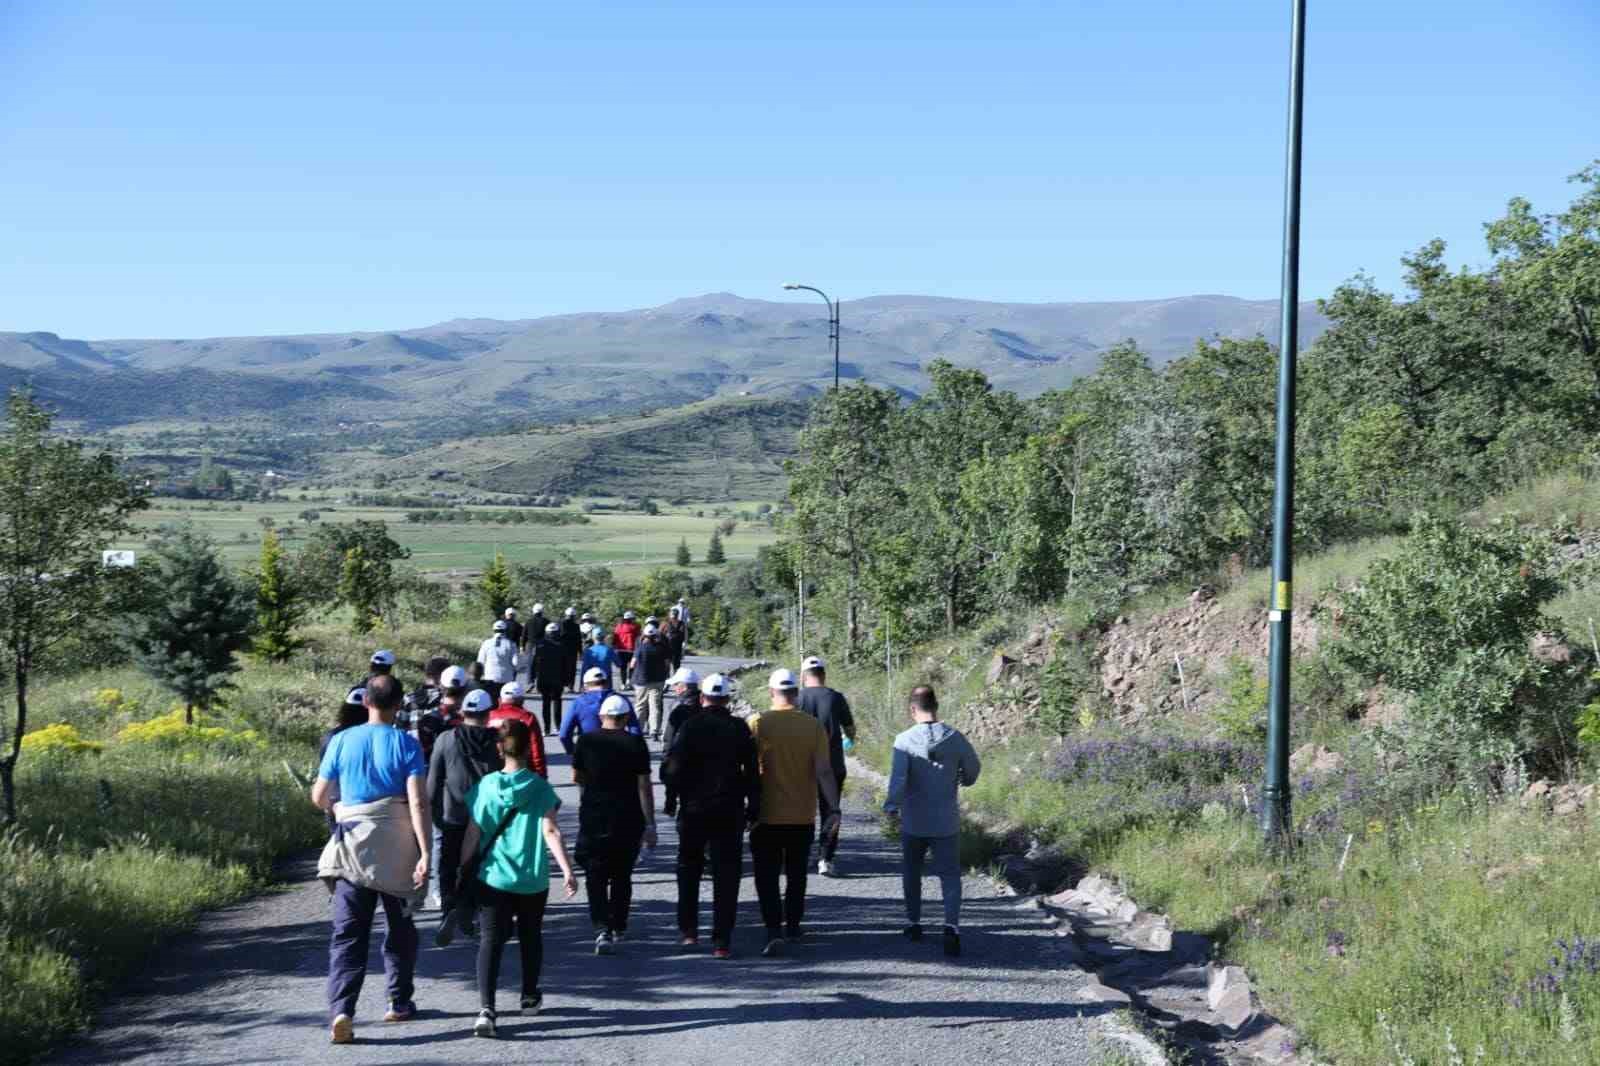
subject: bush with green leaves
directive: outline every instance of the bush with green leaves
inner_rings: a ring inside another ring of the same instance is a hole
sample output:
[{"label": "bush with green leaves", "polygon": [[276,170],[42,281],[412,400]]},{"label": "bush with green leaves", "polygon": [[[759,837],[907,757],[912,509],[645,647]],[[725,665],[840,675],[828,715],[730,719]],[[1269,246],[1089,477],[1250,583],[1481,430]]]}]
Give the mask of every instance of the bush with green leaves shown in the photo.
[{"label": "bush with green leaves", "polygon": [[1536,764],[1559,762],[1571,747],[1570,710],[1574,677],[1531,654],[1532,636],[1552,626],[1542,610],[1560,591],[1548,540],[1505,523],[1480,528],[1422,513],[1396,555],[1375,564],[1363,584],[1343,594],[1340,634],[1330,650],[1336,661],[1409,697],[1408,718],[1385,738],[1406,753],[1409,762],[1458,779],[1501,757],[1509,743]]},{"label": "bush with green leaves", "polygon": [[1258,674],[1251,662],[1240,655],[1228,658],[1222,684],[1223,696],[1212,714],[1222,737],[1242,743],[1265,740],[1269,691],[1267,679]]}]

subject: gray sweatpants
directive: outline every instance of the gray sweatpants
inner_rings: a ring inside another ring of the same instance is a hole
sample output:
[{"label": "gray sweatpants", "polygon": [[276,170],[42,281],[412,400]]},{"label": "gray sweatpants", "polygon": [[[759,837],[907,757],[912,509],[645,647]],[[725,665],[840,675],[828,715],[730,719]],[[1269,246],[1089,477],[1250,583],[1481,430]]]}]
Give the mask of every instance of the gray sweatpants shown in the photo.
[{"label": "gray sweatpants", "polygon": [[929,872],[940,879],[943,899],[944,924],[958,928],[962,901],[962,879],[959,857],[959,834],[940,837],[924,837],[902,834],[903,862],[903,887],[908,918],[911,924],[920,924],[922,908],[922,882],[925,858],[930,850],[932,854]]}]

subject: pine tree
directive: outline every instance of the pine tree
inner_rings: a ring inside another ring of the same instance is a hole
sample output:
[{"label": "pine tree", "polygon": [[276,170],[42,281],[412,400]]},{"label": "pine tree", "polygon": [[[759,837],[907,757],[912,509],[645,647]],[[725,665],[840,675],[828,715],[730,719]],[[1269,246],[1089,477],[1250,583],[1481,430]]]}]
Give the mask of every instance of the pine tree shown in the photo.
[{"label": "pine tree", "polygon": [[512,577],[503,554],[497,552],[491,565],[485,569],[480,582],[480,593],[492,618],[501,618],[506,608],[512,606],[513,592]]},{"label": "pine tree", "polygon": [[705,629],[705,639],[710,646],[719,649],[725,646],[730,638],[730,626],[723,605],[719,602],[715,606]]},{"label": "pine tree", "polygon": [[676,565],[681,566],[689,566],[692,562],[691,554],[686,542],[686,538],[682,538],[676,552]]},{"label": "pine tree", "polygon": [[256,602],[252,591],[230,574],[211,540],[190,525],[162,531],[154,545],[153,558],[142,576],[148,591],[146,603],[133,617],[128,638],[136,665],[153,680],[177,694],[185,702],[186,722],[193,723],[195,708],[208,709],[223,690],[233,686],[229,676],[240,669],[233,653],[248,646]]},{"label": "pine tree", "polygon": [[726,561],[726,557],[722,542],[720,531],[713,531],[706,553],[706,564],[711,565],[723,565]]},{"label": "pine tree", "polygon": [[381,622],[380,597],[377,568],[368,558],[364,548],[359,546],[348,549],[344,556],[338,588],[338,599],[352,609],[352,631],[359,635],[369,633]]},{"label": "pine tree", "polygon": [[281,542],[275,534],[269,531],[264,535],[256,578],[256,634],[253,644],[253,654],[263,662],[284,662],[303,646],[305,641],[295,636],[295,629],[306,615],[306,603],[294,585],[285,562]]},{"label": "pine tree", "polygon": [[752,616],[747,616],[739,625],[736,637],[736,642],[738,647],[744,655],[749,656],[755,655],[760,649],[760,628],[756,619]]}]

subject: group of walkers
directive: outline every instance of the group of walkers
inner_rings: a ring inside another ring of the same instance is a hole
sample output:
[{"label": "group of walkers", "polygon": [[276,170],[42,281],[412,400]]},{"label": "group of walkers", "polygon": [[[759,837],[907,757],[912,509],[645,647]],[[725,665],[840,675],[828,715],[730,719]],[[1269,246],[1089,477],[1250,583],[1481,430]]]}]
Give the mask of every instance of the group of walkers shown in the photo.
[{"label": "group of walkers", "polygon": [[641,626],[634,611],[624,611],[610,631],[589,612],[579,613],[575,606],[566,607],[561,622],[548,621],[543,603],[536,604],[528,624],[518,622],[516,607],[506,607],[503,618],[493,620],[491,635],[481,643],[474,665],[477,680],[498,699],[502,685],[513,683],[525,666],[541,700],[545,733],[551,733],[565,693],[578,693],[585,673],[597,669],[606,675],[608,689],[613,675],[619,675],[622,689],[632,687],[637,701],[646,708],[651,739],[662,740],[664,714],[663,695],[668,676],[680,668],[689,634],[690,607],[683,599],[669,609],[666,622],[651,614]]},{"label": "group of walkers", "polygon": [[[318,866],[334,902],[327,995],[334,1044],[351,1043],[375,913],[382,906],[387,929],[383,950],[389,1006],[384,1021],[401,1023],[416,1015],[414,978],[420,940],[414,918],[435,875],[443,914],[435,940],[442,947],[462,933],[477,938],[478,1036],[496,1035],[498,977],[506,944],[515,932],[521,957],[521,1011],[531,1015],[542,1008],[543,924],[554,866],[569,900],[578,893],[577,867],[584,871],[596,955],[611,955],[628,934],[633,872],[643,848],[658,844],[649,737],[666,734],[659,778],[667,790],[662,812],[677,821],[677,934],[683,950],[701,944],[701,882],[710,867],[712,957],[731,958],[747,831],[764,935],[761,955],[774,958],[805,937],[807,881],[813,845],[820,843],[819,874],[835,876],[846,751],[856,730],[846,697],[827,686],[823,660],[806,658],[800,676],[781,668],[768,678],[769,709],[743,719],[732,712],[733,681],[722,673],[703,678],[680,664],[659,679],[671,646],[650,637],[648,621],[629,650],[637,704],[613,688],[613,674],[601,662],[582,666],[581,692],[563,714],[558,734],[579,790],[578,836],[570,853],[556,815],[562,803],[549,781],[544,735],[554,732],[548,702],[541,722],[524,708],[517,676],[477,681],[459,666],[431,659],[424,684],[408,697],[393,676],[394,655],[374,653],[371,674],[344,702],[336,728],[327,735],[311,799],[329,815],[331,834]],[[921,941],[921,877],[928,857],[944,891],[944,951],[960,954],[957,788],[977,780],[980,762],[965,738],[939,721],[933,690],[921,686],[910,694],[913,727],[897,737],[886,812],[901,820],[908,938]],[[620,658],[622,649],[591,623],[591,644]],[[517,632],[496,626],[496,634],[521,653]],[[669,717],[661,708],[666,688],[678,701]]]}]

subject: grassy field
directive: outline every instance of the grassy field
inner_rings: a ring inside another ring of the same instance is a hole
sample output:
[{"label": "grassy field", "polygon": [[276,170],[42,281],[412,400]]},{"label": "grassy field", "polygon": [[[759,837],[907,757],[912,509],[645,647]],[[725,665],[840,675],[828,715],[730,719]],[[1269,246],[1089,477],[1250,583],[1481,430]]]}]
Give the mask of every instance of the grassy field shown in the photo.
[{"label": "grassy field", "polygon": [[[707,508],[702,518],[689,508],[653,516],[636,513],[595,513],[589,523],[562,526],[471,523],[408,523],[406,509],[346,507],[313,502],[227,503],[157,499],[153,507],[139,516],[140,528],[149,532],[167,523],[191,520],[215,538],[229,562],[240,566],[257,559],[264,519],[269,517],[292,549],[309,528],[298,516],[307,509],[318,509],[322,522],[385,521],[393,537],[412,552],[411,564],[428,573],[480,570],[500,550],[512,564],[555,559],[611,567],[621,576],[634,576],[657,566],[674,565],[679,540],[687,542],[696,570],[705,570],[704,556],[712,531],[722,519]],[[723,539],[729,561],[752,559],[760,547],[772,543],[777,536],[764,522],[739,522],[732,535]],[[113,545],[138,550],[148,542],[142,536]],[[736,514],[742,506],[721,504]]]}]

